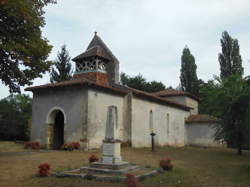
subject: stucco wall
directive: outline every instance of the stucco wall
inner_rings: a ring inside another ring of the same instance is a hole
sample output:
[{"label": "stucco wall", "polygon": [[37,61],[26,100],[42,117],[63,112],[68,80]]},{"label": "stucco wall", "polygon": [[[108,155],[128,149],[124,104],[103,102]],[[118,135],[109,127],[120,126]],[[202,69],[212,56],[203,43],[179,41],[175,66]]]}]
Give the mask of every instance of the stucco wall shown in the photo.
[{"label": "stucco wall", "polygon": [[83,130],[86,125],[87,96],[87,92],[84,88],[74,87],[76,88],[70,87],[72,88],[67,88],[56,90],[52,90],[40,91],[39,93],[35,92],[33,95],[32,110],[32,117],[31,140],[38,140],[43,144],[47,144],[47,133],[49,112],[57,108],[61,108],[63,113],[65,114],[64,135],[64,141],[65,143],[73,141],[80,141],[80,139],[84,138]]},{"label": "stucco wall", "polygon": [[187,140],[187,144],[189,145],[208,146],[216,147],[222,145],[218,142],[216,140],[215,142],[213,137],[215,133],[214,125],[217,125],[215,124],[194,123],[190,124],[191,123],[187,124],[186,123]]},{"label": "stucco wall", "polygon": [[169,100],[185,105],[192,108],[194,108],[190,110],[191,115],[192,114],[198,114],[198,101],[195,100],[189,97],[185,96],[173,96],[169,97],[162,97],[164,98],[168,100]]},{"label": "stucco wall", "polygon": [[198,101],[195,100],[191,98],[187,97],[186,98],[186,106],[193,108],[193,109],[190,110],[191,114],[195,114],[193,115],[198,114]]},{"label": "stucco wall", "polygon": [[[185,146],[185,137],[184,118],[188,116],[190,112],[179,109],[153,102],[137,97],[132,97],[132,122],[131,126],[132,130],[132,147],[151,147],[150,126],[150,112],[152,109],[153,117],[153,129],[156,134],[155,139],[157,145],[161,146],[166,145],[181,146]],[[167,114],[169,114],[169,132],[168,134],[167,127]]]},{"label": "stucco wall", "polygon": [[113,105],[117,106],[118,114],[118,126],[120,139],[123,140],[123,133],[124,129],[123,122],[124,100],[124,96],[120,95],[117,95],[100,91],[100,90],[89,89],[88,92],[88,138],[89,142],[88,143],[89,148],[100,148],[101,145],[105,135],[106,122],[107,118],[107,114],[108,106]]}]

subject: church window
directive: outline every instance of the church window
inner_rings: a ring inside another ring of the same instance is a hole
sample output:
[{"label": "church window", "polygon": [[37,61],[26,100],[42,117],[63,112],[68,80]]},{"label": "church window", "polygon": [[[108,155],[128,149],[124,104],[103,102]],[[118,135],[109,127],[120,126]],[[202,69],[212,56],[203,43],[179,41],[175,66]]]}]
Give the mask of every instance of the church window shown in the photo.
[{"label": "church window", "polygon": [[149,127],[151,132],[153,132],[153,113],[151,109],[150,111],[149,115],[150,113],[149,118]]},{"label": "church window", "polygon": [[167,132],[167,136],[171,135],[170,134],[170,116],[168,112],[166,115],[166,120]]}]

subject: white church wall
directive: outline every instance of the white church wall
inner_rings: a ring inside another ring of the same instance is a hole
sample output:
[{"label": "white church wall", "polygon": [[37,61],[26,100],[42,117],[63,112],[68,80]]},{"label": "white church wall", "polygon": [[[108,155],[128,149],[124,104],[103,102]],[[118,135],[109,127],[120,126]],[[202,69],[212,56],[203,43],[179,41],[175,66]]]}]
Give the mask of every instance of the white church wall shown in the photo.
[{"label": "white church wall", "polygon": [[113,105],[117,106],[118,116],[118,122],[119,134],[122,140],[123,138],[123,133],[124,129],[123,124],[123,110],[124,102],[123,104],[124,96],[100,91],[99,90],[89,89],[88,94],[88,138],[89,142],[88,143],[89,148],[100,148],[101,145],[103,140],[104,140],[106,124],[108,106]]},{"label": "white church wall", "polygon": [[66,120],[64,126],[64,143],[68,143],[73,141],[77,141],[79,142],[82,137],[83,139],[83,127],[86,122],[86,117],[87,97],[87,91],[82,88],[77,87],[75,88],[70,88],[47,90],[44,92],[40,91],[39,93],[34,92],[33,96],[32,109],[32,119],[31,136],[31,140],[36,140],[44,144],[48,143],[47,137],[48,129],[48,124],[55,122],[50,115],[54,110],[62,110],[65,116]]},{"label": "white church wall", "polygon": [[184,125],[185,117],[189,116],[189,111],[186,111],[172,107],[153,102],[137,97],[132,97],[132,122],[131,127],[132,135],[131,140],[132,138],[132,147],[151,147],[150,124],[150,112],[152,109],[153,117],[153,129],[156,134],[155,139],[157,145],[160,146],[166,145],[179,146],[185,146],[185,129]]},{"label": "white church wall", "polygon": [[202,123],[188,123],[187,125],[186,123],[187,140],[187,144],[189,145],[202,146],[215,147],[222,146],[219,141],[214,141],[214,137],[213,137],[216,131],[214,127],[216,124]]},{"label": "white church wall", "polygon": [[198,114],[198,101],[195,100],[189,97],[186,97],[186,106],[193,108],[193,109],[190,110],[191,114],[195,115]]},{"label": "white church wall", "polygon": [[181,104],[192,108],[194,108],[190,110],[191,114],[198,114],[198,101],[195,100],[189,97],[185,96],[173,96],[169,97],[162,97],[168,100],[170,100]]}]

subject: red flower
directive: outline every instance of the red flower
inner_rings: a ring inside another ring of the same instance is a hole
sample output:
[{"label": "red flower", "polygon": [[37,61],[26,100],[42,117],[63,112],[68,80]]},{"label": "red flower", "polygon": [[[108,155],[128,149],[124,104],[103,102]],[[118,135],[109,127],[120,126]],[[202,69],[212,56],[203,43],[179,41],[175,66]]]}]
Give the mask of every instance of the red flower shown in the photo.
[{"label": "red flower", "polygon": [[138,185],[138,180],[136,178],[133,174],[127,173],[129,174],[124,175],[126,176],[125,183],[128,187],[138,187],[139,183]]},{"label": "red flower", "polygon": [[48,177],[49,176],[49,172],[51,167],[50,164],[46,163],[43,163],[39,165],[38,168],[39,168],[38,172],[39,176],[44,177]]},{"label": "red flower", "polygon": [[91,155],[89,158],[89,163],[96,162],[98,161],[98,157],[95,155]]}]

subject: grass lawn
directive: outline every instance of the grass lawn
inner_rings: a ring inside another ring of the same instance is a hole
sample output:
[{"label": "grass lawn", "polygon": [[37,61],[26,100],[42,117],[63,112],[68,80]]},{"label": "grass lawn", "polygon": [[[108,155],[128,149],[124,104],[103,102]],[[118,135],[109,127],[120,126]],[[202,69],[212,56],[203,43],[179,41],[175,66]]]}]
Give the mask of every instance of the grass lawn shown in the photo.
[{"label": "grass lawn", "polygon": [[[147,179],[139,183],[141,187],[185,187],[250,187],[250,152],[244,151],[244,156],[237,156],[235,150],[223,148],[200,148],[190,147],[176,148],[164,147],[157,149],[157,152],[151,153],[150,149],[144,148],[137,149],[129,148],[122,148],[122,154],[123,160],[143,166],[147,165],[158,166],[158,160],[165,156],[171,157],[174,167],[173,171],[160,174],[155,177]],[[106,187],[125,187],[124,184],[98,182],[94,181],[88,181],[79,179],[61,178],[50,177],[46,178],[41,178],[37,176],[37,166],[41,163],[45,162],[50,163],[52,167],[52,171],[56,171],[72,169],[87,165],[88,157],[91,153],[99,154],[99,150],[93,150],[88,152],[78,151],[69,152],[63,151],[40,152],[36,151],[28,152],[22,149],[22,145],[18,145],[11,142],[0,142],[0,187],[25,186],[53,187],[60,186]]]}]

